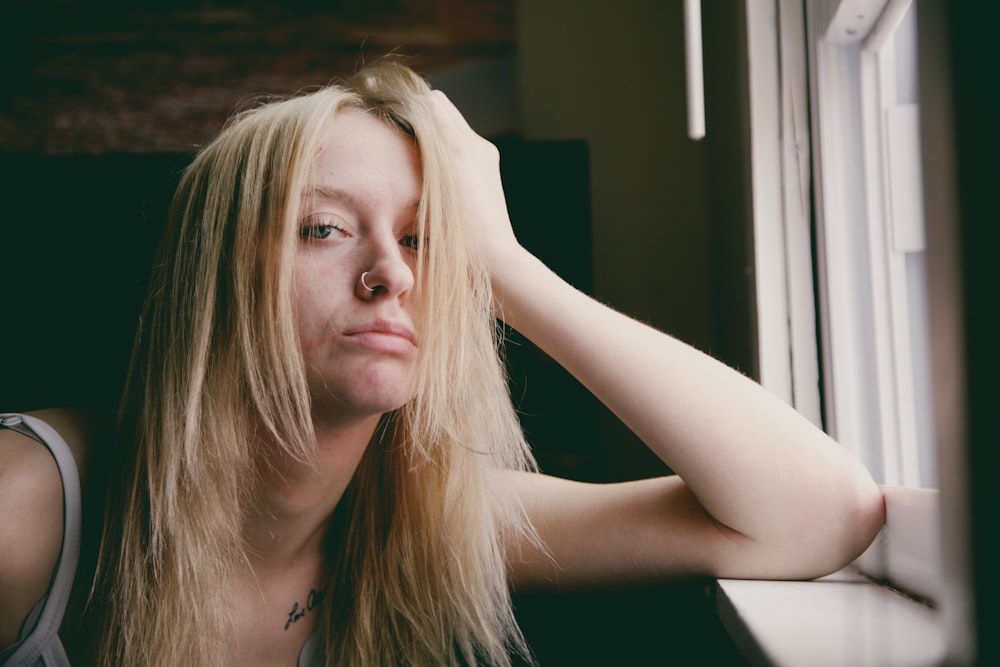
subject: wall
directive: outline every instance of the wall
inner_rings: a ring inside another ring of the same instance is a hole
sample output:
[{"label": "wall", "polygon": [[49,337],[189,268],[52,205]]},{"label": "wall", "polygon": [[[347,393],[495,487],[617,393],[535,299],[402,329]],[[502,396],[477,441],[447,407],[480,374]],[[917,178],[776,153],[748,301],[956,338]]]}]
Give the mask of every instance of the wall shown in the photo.
[{"label": "wall", "polygon": [[[590,149],[595,296],[609,304],[751,372],[755,369],[751,315],[752,268],[749,256],[748,206],[740,82],[743,63],[740,2],[713,4],[713,14],[704,15],[708,112],[708,139],[695,143],[686,134],[683,16],[682,1],[520,0],[517,6],[517,44],[520,127],[526,139],[585,139]],[[602,441],[608,450],[604,462],[610,478],[644,476],[661,470],[659,463],[612,418],[602,421]]]},{"label": "wall", "polygon": [[672,330],[684,339],[705,343],[709,337],[705,163],[703,146],[690,141],[685,134],[683,51],[679,2],[567,0],[522,0],[517,7],[521,126],[526,139],[581,138],[588,142],[591,154],[596,292],[598,296],[654,325]]}]

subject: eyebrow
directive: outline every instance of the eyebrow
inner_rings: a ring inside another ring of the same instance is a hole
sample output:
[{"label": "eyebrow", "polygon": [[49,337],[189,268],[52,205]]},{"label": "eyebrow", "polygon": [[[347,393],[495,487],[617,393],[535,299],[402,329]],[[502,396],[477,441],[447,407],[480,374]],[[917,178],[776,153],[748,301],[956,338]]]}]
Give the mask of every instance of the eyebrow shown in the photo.
[{"label": "eyebrow", "polygon": [[[318,184],[307,185],[303,192],[303,197],[316,197],[346,204],[357,209],[367,208],[367,204],[366,199],[358,197],[351,191],[336,187]],[[420,200],[416,199],[405,207],[405,210],[412,211],[415,215],[420,205]]]},{"label": "eyebrow", "polygon": [[353,194],[349,191],[335,187],[313,184],[306,187],[303,192],[303,198],[316,198],[345,204],[356,209],[363,208],[365,202]]},{"label": "eyebrow", "polygon": [[349,191],[334,187],[316,184],[313,184],[306,187],[303,192],[303,196],[316,196],[329,199],[338,200],[356,201],[356,199]]}]

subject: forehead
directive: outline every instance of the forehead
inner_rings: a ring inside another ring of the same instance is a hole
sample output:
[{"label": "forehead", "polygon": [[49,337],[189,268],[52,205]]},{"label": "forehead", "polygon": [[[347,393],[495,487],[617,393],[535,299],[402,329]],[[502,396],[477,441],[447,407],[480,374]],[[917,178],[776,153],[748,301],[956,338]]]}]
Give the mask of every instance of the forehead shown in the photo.
[{"label": "forehead", "polygon": [[419,200],[422,182],[419,154],[414,141],[368,112],[352,109],[341,112],[332,120],[311,166],[309,179],[306,185],[305,195],[334,191],[349,194],[354,198],[391,202],[398,200],[414,201]]}]

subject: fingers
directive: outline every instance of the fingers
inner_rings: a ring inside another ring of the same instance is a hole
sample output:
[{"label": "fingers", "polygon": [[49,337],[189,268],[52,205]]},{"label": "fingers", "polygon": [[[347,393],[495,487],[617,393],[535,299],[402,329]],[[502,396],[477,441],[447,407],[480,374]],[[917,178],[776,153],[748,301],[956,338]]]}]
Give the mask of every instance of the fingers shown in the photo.
[{"label": "fingers", "polygon": [[433,116],[442,124],[453,129],[463,132],[473,132],[472,128],[459,110],[443,91],[434,89],[427,97],[427,102]]},{"label": "fingers", "polygon": [[477,133],[471,126],[465,117],[443,91],[434,90],[426,96],[427,106],[445,144],[452,156],[459,159],[482,160],[487,166],[498,162],[499,155],[495,145]]},{"label": "fingers", "polygon": [[500,171],[500,154],[497,146],[474,131],[462,113],[442,91],[435,90],[425,96],[425,103],[432,118],[444,150],[447,154],[452,177],[458,192],[462,216],[485,253],[491,272],[495,269],[490,261],[491,249],[503,249],[517,244],[509,219]]},{"label": "fingers", "polygon": [[471,126],[461,112],[441,90],[435,90],[425,96],[425,101],[445,150],[449,155],[460,185],[464,187],[468,195],[482,196],[488,184],[497,189],[499,180],[499,151],[493,143],[478,134]]}]

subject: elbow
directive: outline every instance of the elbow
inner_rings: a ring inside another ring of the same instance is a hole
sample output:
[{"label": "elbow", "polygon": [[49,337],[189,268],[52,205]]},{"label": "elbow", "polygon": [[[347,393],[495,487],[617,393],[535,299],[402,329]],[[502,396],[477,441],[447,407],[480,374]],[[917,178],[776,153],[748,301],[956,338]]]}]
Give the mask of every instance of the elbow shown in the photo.
[{"label": "elbow", "polygon": [[884,497],[879,487],[869,479],[867,484],[853,494],[848,514],[849,518],[843,540],[844,544],[843,565],[850,563],[860,556],[873,542],[885,524],[886,513]]},{"label": "elbow", "polygon": [[851,485],[840,494],[835,494],[835,500],[831,502],[828,512],[815,527],[812,554],[802,578],[812,579],[827,575],[842,569],[857,559],[873,542],[885,524],[885,501],[880,489],[865,472],[861,480]]},{"label": "elbow", "polygon": [[762,571],[752,578],[791,580],[811,580],[837,572],[852,563],[872,544],[885,523],[885,504],[881,489],[862,468],[859,474],[840,477],[832,484],[815,488],[808,501],[800,500],[796,518],[783,526],[779,534],[769,542],[761,541],[758,546],[768,545],[759,551]]},{"label": "elbow", "polygon": [[[774,580],[812,580],[837,572],[850,564],[868,548],[879,534],[885,522],[885,504],[881,490],[866,473],[856,479],[809,495],[809,500],[785,501],[797,509],[784,521],[773,525],[776,530],[766,538],[738,535],[746,549],[725,551],[736,560],[722,560],[711,570],[718,578],[740,578]],[[733,540],[733,531],[727,531],[728,540]]]}]

